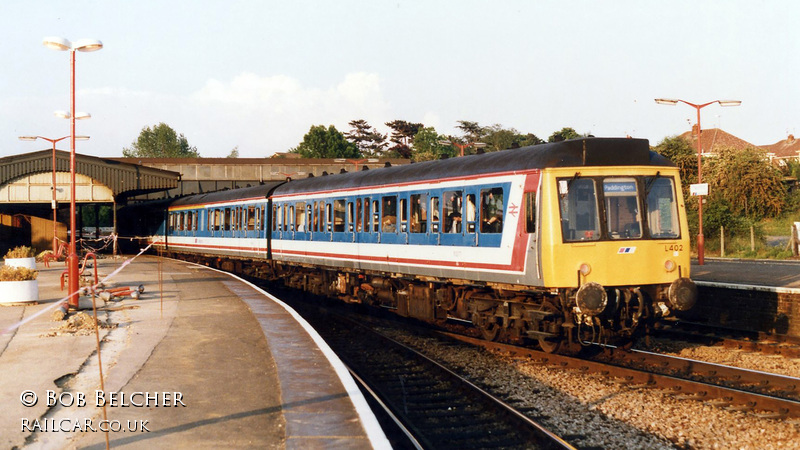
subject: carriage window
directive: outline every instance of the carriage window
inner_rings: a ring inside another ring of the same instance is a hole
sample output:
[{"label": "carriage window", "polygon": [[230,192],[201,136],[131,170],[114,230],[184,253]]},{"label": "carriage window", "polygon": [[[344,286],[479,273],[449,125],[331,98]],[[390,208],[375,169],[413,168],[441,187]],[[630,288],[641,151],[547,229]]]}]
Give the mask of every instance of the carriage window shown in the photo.
[{"label": "carriage window", "polygon": [[339,199],[334,201],[333,208],[333,232],[345,232],[345,200]]},{"label": "carriage window", "polygon": [[296,231],[301,232],[307,232],[306,225],[305,214],[306,208],[304,202],[298,202],[295,206],[296,217],[295,221],[296,225]]},{"label": "carriage window", "polygon": [[677,208],[673,179],[660,177],[646,177],[645,182],[647,215],[649,230],[651,237],[658,239],[672,239],[680,237]]},{"label": "carriage window", "polygon": [[214,210],[214,231],[220,231],[222,227],[223,219],[223,212],[224,211],[216,209],[218,210]]},{"label": "carriage window", "polygon": [[314,232],[318,232],[319,230],[319,217],[318,202],[316,201],[314,202],[313,203],[313,208],[310,204],[309,207],[313,209],[314,213],[314,215],[312,225],[312,231]]},{"label": "carriage window", "polygon": [[466,197],[465,207],[466,219],[466,231],[469,233],[475,233],[476,229],[476,203],[474,194],[468,194]]},{"label": "carriage window", "polygon": [[331,224],[333,216],[332,213],[332,208],[331,204],[326,204],[326,216],[325,214],[326,222],[327,226],[326,231],[329,232],[331,231]]},{"label": "carriage window", "polygon": [[317,214],[315,221],[319,223],[318,231],[322,232],[326,232],[325,225],[325,202],[320,201],[318,205]]},{"label": "carriage window", "polygon": [[278,210],[276,205],[273,204],[272,209],[272,222],[271,227],[272,231],[277,231],[277,214]]},{"label": "carriage window", "polygon": [[591,241],[601,239],[598,213],[597,196],[594,180],[589,178],[580,178],[576,177],[570,178],[558,179],[559,204],[561,213],[562,233],[564,241]]},{"label": "carriage window", "polygon": [[175,218],[175,214],[173,213],[169,213],[168,218],[168,229],[169,231],[173,231],[174,229]]},{"label": "carriage window", "polygon": [[256,210],[255,206],[249,206],[247,210],[247,229],[250,230],[255,230],[256,228]]},{"label": "carriage window", "polygon": [[400,230],[402,232],[408,232],[408,216],[407,199],[401,198],[398,205],[399,212],[401,225]]},{"label": "carriage window", "polygon": [[396,232],[397,214],[397,196],[386,196],[382,198],[382,201],[381,232]]},{"label": "carriage window", "polygon": [[188,212],[187,215],[187,230],[194,230],[194,219],[193,221],[194,212]]},{"label": "carriage window", "polygon": [[376,233],[380,231],[380,222],[379,205],[379,201],[377,200],[373,200],[373,232],[377,232]]},{"label": "carriage window", "polygon": [[362,229],[362,201],[360,198],[356,200],[356,231],[361,233]]},{"label": "carriage window", "polygon": [[462,191],[446,191],[444,194],[444,209],[443,213],[445,218],[445,224],[443,232],[450,233],[461,233],[462,203]]},{"label": "carriage window", "polygon": [[534,233],[536,230],[536,192],[525,192],[525,208],[526,230],[527,233]]},{"label": "carriage window", "polygon": [[370,199],[366,197],[363,201],[363,232],[370,232],[370,216],[371,218],[370,209]]},{"label": "carriage window", "polygon": [[427,212],[427,194],[418,194],[416,195],[411,195],[410,199],[411,215],[411,233],[423,233],[427,232],[427,223],[428,219]]},{"label": "carriage window", "polygon": [[439,205],[439,197],[431,197],[430,202],[431,226],[431,232],[439,232],[439,225],[440,227],[439,220],[440,216]]},{"label": "carriage window", "polygon": [[503,228],[503,213],[504,209],[503,200],[504,202],[502,188],[494,188],[490,189],[485,189],[481,190],[481,233],[501,233]]},{"label": "carriage window", "polygon": [[231,209],[227,208],[224,211],[224,230],[230,230],[231,228]]},{"label": "carriage window", "polygon": [[605,200],[606,218],[609,235],[612,239],[627,239],[638,238],[642,237],[641,222],[641,217],[639,213],[638,196],[638,188],[635,178],[606,178],[603,182],[603,192]]}]

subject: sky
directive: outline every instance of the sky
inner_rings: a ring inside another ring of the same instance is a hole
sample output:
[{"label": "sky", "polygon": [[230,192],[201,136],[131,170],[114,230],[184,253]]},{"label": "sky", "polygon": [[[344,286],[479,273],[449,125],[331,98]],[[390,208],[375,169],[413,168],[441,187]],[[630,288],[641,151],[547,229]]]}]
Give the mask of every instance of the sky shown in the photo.
[{"label": "sky", "polygon": [[[654,98],[675,98],[698,104],[718,100],[742,100],[741,106],[722,108],[717,103],[701,109],[702,128],[718,127],[755,145],[772,144],[800,131],[800,2],[751,0],[688,1],[622,0],[363,0],[312,1],[302,0],[142,0],[70,1],[3,0],[0,4],[0,61],[0,157],[52,148],[48,141],[20,142],[18,135],[37,135],[55,139],[70,134],[69,121],[54,116],[53,111],[70,109],[70,54],[43,47],[43,37],[56,36],[75,41],[86,38],[102,40],[104,49],[90,53],[76,52],[76,111],[89,112],[93,118],[76,122],[76,135],[91,135],[91,140],[77,142],[77,153],[116,158],[135,141],[142,129],[164,122],[188,140],[203,157],[225,157],[236,147],[241,157],[267,157],[297,146],[312,125],[333,125],[344,133],[352,120],[363,119],[383,133],[391,131],[384,123],[399,119],[434,127],[440,134],[459,136],[458,120],[474,121],[485,126],[497,124],[545,139],[563,126],[600,137],[630,136],[649,139],[652,145],[688,130],[696,120],[696,110],[684,104],[666,106],[655,104]],[[57,148],[69,150],[68,139]]]}]

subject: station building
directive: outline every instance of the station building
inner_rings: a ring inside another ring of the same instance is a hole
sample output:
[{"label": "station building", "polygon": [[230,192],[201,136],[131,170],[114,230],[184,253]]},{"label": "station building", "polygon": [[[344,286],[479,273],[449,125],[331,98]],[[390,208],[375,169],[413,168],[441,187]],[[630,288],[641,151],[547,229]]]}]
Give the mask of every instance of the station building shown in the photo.
[{"label": "station building", "polygon": [[[257,185],[265,182],[308,177],[408,163],[402,159],[309,159],[288,157],[258,158],[105,158],[76,154],[76,184],[75,189],[78,239],[98,240],[117,231],[117,211],[119,207],[132,203]],[[41,251],[53,248],[54,236],[63,242],[68,241],[71,181],[70,172],[70,152],[49,149],[0,158],[0,257],[10,248],[20,245],[27,245]]]}]

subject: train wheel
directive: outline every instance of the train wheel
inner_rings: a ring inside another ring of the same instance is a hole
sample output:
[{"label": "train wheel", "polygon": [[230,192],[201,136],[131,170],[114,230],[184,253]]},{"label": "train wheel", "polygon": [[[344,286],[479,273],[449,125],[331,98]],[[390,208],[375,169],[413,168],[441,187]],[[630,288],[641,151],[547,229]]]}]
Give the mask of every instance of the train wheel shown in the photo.
[{"label": "train wheel", "polygon": [[483,338],[489,341],[495,341],[498,337],[501,327],[492,317],[483,316],[477,313],[474,313],[472,319],[473,324],[479,329]]},{"label": "train wheel", "polygon": [[[538,338],[538,342],[540,347],[544,352],[549,353],[556,353],[560,349],[563,339],[559,338],[556,339],[552,338]],[[560,312],[556,306],[549,302],[545,301],[542,305],[542,309],[557,316],[560,316]]]}]

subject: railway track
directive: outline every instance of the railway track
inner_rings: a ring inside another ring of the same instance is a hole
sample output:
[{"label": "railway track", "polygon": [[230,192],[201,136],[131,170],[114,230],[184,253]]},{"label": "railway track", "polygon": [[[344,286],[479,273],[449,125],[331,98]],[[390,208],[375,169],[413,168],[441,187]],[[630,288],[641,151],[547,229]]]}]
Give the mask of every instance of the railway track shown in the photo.
[{"label": "railway track", "polygon": [[655,336],[663,337],[673,340],[679,340],[707,345],[718,345],[727,348],[760,353],[768,355],[777,355],[789,358],[800,358],[800,338],[792,336],[770,334],[762,332],[738,330],[682,321],[674,321],[670,322],[663,322],[660,327],[655,330]]},{"label": "railway track", "polygon": [[637,389],[644,388],[661,389],[680,399],[698,400],[714,406],[751,413],[762,418],[786,418],[800,422],[800,379],[739,368],[640,351],[626,351],[608,348],[596,355],[588,358],[550,354],[528,348],[492,342],[446,332],[439,332],[448,338],[478,346],[528,357],[540,364],[566,369],[597,373],[616,378],[621,383]]},{"label": "railway track", "polygon": [[373,328],[326,310],[322,310],[299,302],[293,305],[315,328],[349,368],[406,431],[412,444],[403,446],[419,448],[509,448],[570,449],[574,447],[527,416],[450,370],[413,349],[381,334]]}]

